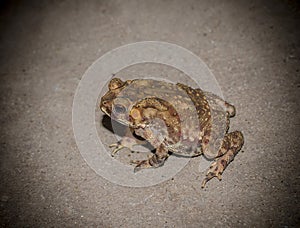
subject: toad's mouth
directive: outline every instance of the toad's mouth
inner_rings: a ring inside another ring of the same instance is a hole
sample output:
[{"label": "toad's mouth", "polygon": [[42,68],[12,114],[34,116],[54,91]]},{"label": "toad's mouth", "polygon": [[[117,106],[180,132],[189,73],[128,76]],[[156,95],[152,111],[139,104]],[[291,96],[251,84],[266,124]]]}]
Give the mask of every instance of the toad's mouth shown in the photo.
[{"label": "toad's mouth", "polygon": [[102,112],[108,116],[113,120],[123,125],[127,126],[131,126],[129,121],[127,120],[126,120],[119,118],[113,114],[110,110],[106,109],[108,108],[104,106],[101,106],[100,108]]},{"label": "toad's mouth", "polygon": [[129,124],[130,123],[124,120],[122,120],[115,118],[111,118],[115,121],[116,121],[121,124],[127,126],[132,126]]},{"label": "toad's mouth", "polygon": [[109,116],[111,115],[107,112],[107,111],[104,106],[101,106],[100,108],[102,112]]}]

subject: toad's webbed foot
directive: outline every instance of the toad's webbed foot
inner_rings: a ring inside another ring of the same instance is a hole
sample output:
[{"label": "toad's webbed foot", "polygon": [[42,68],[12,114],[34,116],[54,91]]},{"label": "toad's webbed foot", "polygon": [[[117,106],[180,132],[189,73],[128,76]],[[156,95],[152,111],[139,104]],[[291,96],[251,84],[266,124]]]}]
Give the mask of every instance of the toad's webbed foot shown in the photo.
[{"label": "toad's webbed foot", "polygon": [[232,132],[225,135],[223,142],[218,154],[219,156],[212,164],[209,169],[204,180],[202,182],[201,187],[204,188],[207,182],[214,177],[217,177],[220,181],[222,178],[222,174],[228,165],[234,158],[243,145],[244,141],[242,133],[238,131],[234,131],[236,132]]}]

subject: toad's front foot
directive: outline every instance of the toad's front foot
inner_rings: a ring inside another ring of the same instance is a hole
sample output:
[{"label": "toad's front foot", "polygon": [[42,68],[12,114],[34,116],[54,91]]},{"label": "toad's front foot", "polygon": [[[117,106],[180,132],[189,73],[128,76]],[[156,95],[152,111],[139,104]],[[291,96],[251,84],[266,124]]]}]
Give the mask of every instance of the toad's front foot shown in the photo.
[{"label": "toad's front foot", "polygon": [[125,148],[127,147],[123,145],[122,146],[121,141],[116,142],[118,143],[114,143],[110,145],[109,144],[109,148],[114,148],[111,153],[111,156],[114,157],[116,153],[120,150],[124,148]]},{"label": "toad's front foot", "polygon": [[134,173],[135,173],[143,169],[149,168],[153,167],[152,166],[149,161],[150,160],[145,160],[141,161],[137,161],[134,163],[138,163],[137,164],[134,169]]},{"label": "toad's front foot", "polygon": [[155,168],[159,167],[163,165],[168,156],[168,154],[163,155],[165,156],[160,157],[156,154],[150,156],[147,160],[137,161],[132,162],[137,164],[134,170],[135,173],[143,169],[151,168]]}]

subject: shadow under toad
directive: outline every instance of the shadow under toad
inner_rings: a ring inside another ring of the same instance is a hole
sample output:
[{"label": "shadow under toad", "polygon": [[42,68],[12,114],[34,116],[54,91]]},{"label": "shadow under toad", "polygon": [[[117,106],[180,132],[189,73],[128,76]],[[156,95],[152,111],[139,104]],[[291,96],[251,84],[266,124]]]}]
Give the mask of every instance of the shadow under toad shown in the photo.
[{"label": "shadow under toad", "polygon": [[[102,125],[112,133],[120,137],[124,137],[127,131],[129,131],[129,127],[116,121],[116,120],[111,119],[108,115],[103,115],[102,122],[101,120]],[[138,145],[140,145],[146,148],[150,151],[154,153],[155,151],[155,149],[150,143],[140,136],[136,135],[134,132],[131,134],[132,138],[136,139]]]},{"label": "shadow under toad", "polygon": [[[120,137],[124,137],[124,136],[129,129],[129,127],[116,121],[116,120],[111,119],[108,115],[103,115],[102,121],[101,122],[103,126],[104,127],[114,134],[119,136]],[[146,148],[153,153],[155,153],[156,149],[146,140],[140,136],[136,135],[134,132],[131,136],[135,138],[138,143],[139,144]],[[188,155],[180,154],[169,151],[169,154],[178,157],[189,158],[194,157],[198,157],[199,155],[190,156]],[[206,160],[211,161],[211,159],[209,159],[204,156],[203,156]]]}]

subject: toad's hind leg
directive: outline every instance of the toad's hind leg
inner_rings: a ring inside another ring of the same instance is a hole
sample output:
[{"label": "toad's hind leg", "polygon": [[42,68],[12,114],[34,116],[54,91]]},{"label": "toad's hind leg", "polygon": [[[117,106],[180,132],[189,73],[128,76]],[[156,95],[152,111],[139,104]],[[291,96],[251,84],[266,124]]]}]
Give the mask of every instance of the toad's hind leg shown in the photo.
[{"label": "toad's hind leg", "polygon": [[136,162],[137,164],[135,168],[134,167],[134,172],[140,171],[141,169],[152,168],[152,167],[155,168],[159,167],[163,165],[168,156],[168,150],[162,143],[156,150],[155,154],[150,157],[148,158],[150,159],[139,161],[141,162]]},{"label": "toad's hind leg", "polygon": [[216,159],[212,164],[209,169],[204,180],[203,179],[201,187],[204,188],[206,183],[211,179],[216,176],[219,180],[221,180],[221,176],[224,171],[228,165],[234,158],[235,156],[241,148],[244,142],[243,134],[238,131],[234,131],[236,132],[232,132],[225,135],[222,145],[218,153],[218,157]]},{"label": "toad's hind leg", "polygon": [[235,107],[229,103],[225,101],[225,108],[226,110],[229,115],[229,117],[234,117],[236,112],[235,109]]}]

